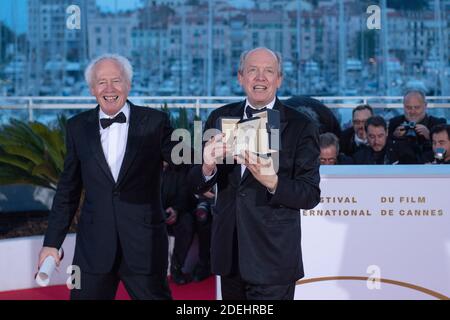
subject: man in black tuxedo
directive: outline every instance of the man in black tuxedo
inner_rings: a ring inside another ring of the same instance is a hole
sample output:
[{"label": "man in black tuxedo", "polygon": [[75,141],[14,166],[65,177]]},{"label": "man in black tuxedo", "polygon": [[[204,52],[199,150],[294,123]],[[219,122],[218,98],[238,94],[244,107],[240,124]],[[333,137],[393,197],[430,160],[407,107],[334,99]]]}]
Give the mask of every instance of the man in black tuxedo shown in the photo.
[{"label": "man in black tuxedo", "polygon": [[281,149],[279,153],[279,168],[276,172],[272,159],[259,158],[247,151],[242,156],[244,160],[233,164],[220,164],[230,151],[226,144],[222,142],[222,134],[215,135],[204,147],[203,165],[194,166],[190,172],[191,180],[195,186],[195,193],[201,193],[217,183],[217,199],[213,212],[213,220],[211,246],[211,262],[212,272],[221,276],[222,299],[293,299],[296,281],[304,276],[301,249],[300,209],[309,209],[315,207],[320,200],[319,177],[319,156],[318,129],[308,117],[282,104],[275,95],[282,82],[281,57],[267,48],[257,48],[242,54],[237,78],[248,96],[245,101],[230,104],[213,111],[207,121],[205,130],[215,127],[217,119],[221,117],[235,117],[248,118],[247,112],[255,109],[272,108],[280,112],[280,131]]},{"label": "man in black tuxedo", "polygon": [[98,58],[89,65],[85,73],[88,84],[99,105],[94,109],[81,113],[68,121],[66,136],[67,153],[49,218],[49,224],[39,258],[39,265],[51,254],[59,265],[58,250],[61,246],[73,217],[79,205],[81,192],[84,188],[85,194],[78,229],[73,264],[79,266],[81,271],[81,289],[71,289],[71,299],[114,299],[119,281],[122,280],[132,299],[171,299],[171,293],[167,283],[168,243],[164,212],[161,205],[160,188],[160,178],[163,159],[171,164],[171,153],[173,146],[168,116],[163,112],[134,105],[127,99],[131,84],[132,68],[128,60],[122,56],[108,54]]}]

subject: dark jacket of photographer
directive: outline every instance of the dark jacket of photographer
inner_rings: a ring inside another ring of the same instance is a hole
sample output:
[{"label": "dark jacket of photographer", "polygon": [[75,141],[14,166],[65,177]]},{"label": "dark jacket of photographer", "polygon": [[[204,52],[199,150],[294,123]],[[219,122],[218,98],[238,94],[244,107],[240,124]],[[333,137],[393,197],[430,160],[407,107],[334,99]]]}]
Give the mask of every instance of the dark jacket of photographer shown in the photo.
[{"label": "dark jacket of photographer", "polygon": [[[406,122],[410,122],[402,115],[391,119],[389,123],[388,133],[389,137],[392,141],[392,145],[393,151],[398,159],[400,164],[421,164],[426,162],[425,154],[432,150],[431,140],[427,140],[424,136],[417,134],[416,137],[408,137],[404,136],[400,137],[395,137],[393,133],[397,127],[402,125]],[[438,118],[427,114],[420,122],[416,123],[426,126],[430,130],[434,125],[446,123],[446,119],[442,118]]]},{"label": "dark jacket of photographer", "polygon": [[372,148],[368,146],[364,146],[359,149],[353,156],[353,164],[368,165],[376,164],[377,165],[388,164],[392,164],[397,161],[396,155],[393,151],[392,144],[388,142],[385,147],[381,151],[377,152],[372,149]]},{"label": "dark jacket of photographer", "polygon": [[179,215],[184,214],[187,212],[191,212],[195,207],[196,203],[196,198],[192,195],[191,190],[187,187],[187,183],[186,178],[184,172],[179,171],[169,168],[162,170],[161,198],[163,209],[165,210],[170,207],[171,207],[177,211]]}]

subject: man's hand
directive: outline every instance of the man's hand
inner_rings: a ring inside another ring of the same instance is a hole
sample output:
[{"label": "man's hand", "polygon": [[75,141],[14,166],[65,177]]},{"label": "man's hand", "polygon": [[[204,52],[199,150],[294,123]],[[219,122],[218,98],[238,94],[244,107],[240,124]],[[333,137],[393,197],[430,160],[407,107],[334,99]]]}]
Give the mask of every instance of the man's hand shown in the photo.
[{"label": "man's hand", "polygon": [[60,262],[60,258],[59,254],[58,249],[51,247],[43,247],[40,252],[39,254],[38,269],[39,269],[44,261],[48,256],[52,256],[55,260],[56,266],[59,266]]},{"label": "man's hand", "polygon": [[165,221],[167,225],[171,225],[175,223],[176,223],[178,214],[176,210],[171,207],[170,207],[166,209],[166,213],[168,213],[169,214]]},{"label": "man's hand", "polygon": [[209,199],[213,199],[215,197],[215,193],[210,190],[202,194],[203,196]]},{"label": "man's hand", "polygon": [[416,133],[419,135],[423,136],[425,139],[430,140],[430,132],[428,128],[424,125],[420,124],[416,124],[415,129]]},{"label": "man's hand", "polygon": [[221,133],[211,138],[205,145],[203,153],[203,160],[202,171],[204,176],[211,176],[216,169],[218,163],[223,163],[223,160],[230,151],[229,147],[227,145],[223,140],[225,134]]},{"label": "man's hand", "polygon": [[237,158],[238,162],[242,162],[248,169],[254,177],[272,193],[276,190],[278,182],[278,177],[275,171],[272,158],[265,159],[254,154],[246,150],[243,155]]},{"label": "man's hand", "polygon": [[399,138],[403,136],[406,132],[406,131],[403,125],[398,126],[396,129],[395,129],[393,133],[394,137]]}]

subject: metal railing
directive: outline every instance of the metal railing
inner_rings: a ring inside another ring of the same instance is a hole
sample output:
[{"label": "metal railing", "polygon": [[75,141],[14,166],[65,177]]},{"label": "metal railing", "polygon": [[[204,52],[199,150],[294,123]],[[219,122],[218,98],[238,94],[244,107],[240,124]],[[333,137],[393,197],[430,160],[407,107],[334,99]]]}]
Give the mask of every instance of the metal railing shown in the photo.
[{"label": "metal railing", "polygon": [[[74,97],[50,96],[41,96],[37,97],[27,96],[18,97],[0,97],[0,110],[27,110],[29,120],[33,122],[35,110],[45,110],[90,109],[97,105],[95,97],[78,96]],[[165,105],[169,108],[184,108],[195,109],[196,116],[200,116],[200,109],[214,109],[226,103],[242,100],[244,97],[228,96],[130,96],[129,99],[134,103],[151,107],[159,108]],[[330,108],[353,108],[359,104],[369,104],[374,108],[394,109],[398,108],[402,108],[402,96],[316,96],[312,98],[318,99]],[[429,108],[450,108],[450,96],[434,97],[435,96],[427,97]],[[290,97],[279,97],[283,100]]]}]

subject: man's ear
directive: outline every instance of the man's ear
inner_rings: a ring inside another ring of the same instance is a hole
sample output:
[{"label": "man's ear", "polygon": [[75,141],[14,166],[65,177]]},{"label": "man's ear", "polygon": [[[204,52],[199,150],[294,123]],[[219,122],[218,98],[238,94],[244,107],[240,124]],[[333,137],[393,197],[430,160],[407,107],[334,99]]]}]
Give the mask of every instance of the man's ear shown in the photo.
[{"label": "man's ear", "polygon": [[238,81],[241,86],[242,86],[242,74],[238,71],[237,77],[238,75]]},{"label": "man's ear", "polygon": [[281,87],[283,80],[283,75],[280,75],[278,79],[277,89],[279,89]]}]

